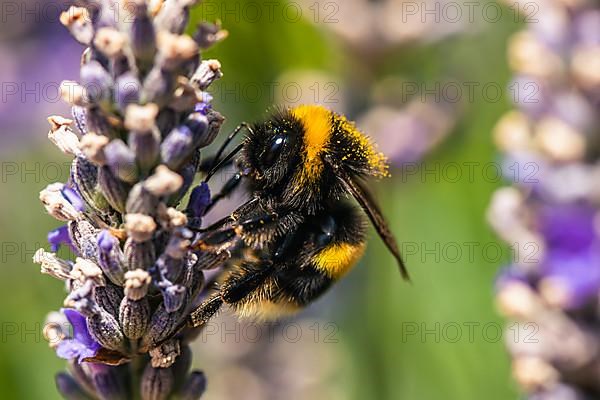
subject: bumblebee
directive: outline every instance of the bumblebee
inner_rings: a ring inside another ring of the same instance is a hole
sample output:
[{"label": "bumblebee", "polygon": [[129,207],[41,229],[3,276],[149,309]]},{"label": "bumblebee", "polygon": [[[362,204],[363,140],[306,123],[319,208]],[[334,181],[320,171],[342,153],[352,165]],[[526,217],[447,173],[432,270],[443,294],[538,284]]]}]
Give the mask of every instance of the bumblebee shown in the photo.
[{"label": "bumblebee", "polygon": [[[347,199],[350,195],[357,201],[396,260],[404,278],[409,279],[395,240],[377,205],[364,185],[364,178],[389,176],[385,156],[376,151],[371,141],[343,116],[317,105],[306,105],[277,111],[265,121],[247,127],[248,133],[244,140],[227,156],[215,163],[206,180],[240,152],[237,162],[239,171],[227,182],[215,200],[225,197],[245,180],[251,197],[230,215],[207,228],[195,244],[197,250],[215,250],[239,241],[258,252],[257,259],[243,261],[227,269],[218,291],[192,312],[189,323],[194,326],[205,324],[225,303],[240,315],[269,319],[294,312],[316,299],[353,266],[363,254],[365,246],[365,219]],[[218,161],[227,145],[244,126],[240,126],[230,135],[216,155]]]}]

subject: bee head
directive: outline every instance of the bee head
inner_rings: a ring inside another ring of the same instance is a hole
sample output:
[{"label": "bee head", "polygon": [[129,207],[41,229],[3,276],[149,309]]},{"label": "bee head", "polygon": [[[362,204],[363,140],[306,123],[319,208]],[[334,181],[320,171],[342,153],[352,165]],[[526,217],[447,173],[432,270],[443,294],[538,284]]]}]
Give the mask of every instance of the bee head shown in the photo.
[{"label": "bee head", "polygon": [[299,161],[298,155],[301,145],[302,126],[297,122],[284,113],[280,113],[261,123],[253,126],[247,138],[242,155],[243,164],[249,171],[249,175],[263,187],[272,187],[283,181],[289,173]]}]

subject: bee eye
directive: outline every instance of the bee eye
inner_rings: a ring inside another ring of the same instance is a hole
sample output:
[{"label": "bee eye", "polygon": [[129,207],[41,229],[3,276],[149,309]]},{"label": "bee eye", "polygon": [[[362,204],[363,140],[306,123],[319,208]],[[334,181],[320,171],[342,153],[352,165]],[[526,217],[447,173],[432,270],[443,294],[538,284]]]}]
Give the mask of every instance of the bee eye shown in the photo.
[{"label": "bee eye", "polygon": [[286,141],[286,137],[282,135],[276,135],[271,142],[269,148],[266,149],[264,155],[263,153],[262,162],[267,166],[272,166],[280,155]]}]

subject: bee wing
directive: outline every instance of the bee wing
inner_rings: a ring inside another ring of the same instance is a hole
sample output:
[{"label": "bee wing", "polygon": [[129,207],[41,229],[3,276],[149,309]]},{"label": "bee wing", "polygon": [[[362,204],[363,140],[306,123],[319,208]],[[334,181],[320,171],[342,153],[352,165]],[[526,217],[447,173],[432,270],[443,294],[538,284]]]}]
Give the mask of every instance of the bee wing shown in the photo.
[{"label": "bee wing", "polygon": [[397,245],[396,240],[380,210],[378,205],[367,188],[357,178],[353,178],[339,168],[338,173],[346,189],[358,202],[369,218],[381,238],[398,263],[399,268],[402,275],[405,280],[410,280],[408,272]]}]

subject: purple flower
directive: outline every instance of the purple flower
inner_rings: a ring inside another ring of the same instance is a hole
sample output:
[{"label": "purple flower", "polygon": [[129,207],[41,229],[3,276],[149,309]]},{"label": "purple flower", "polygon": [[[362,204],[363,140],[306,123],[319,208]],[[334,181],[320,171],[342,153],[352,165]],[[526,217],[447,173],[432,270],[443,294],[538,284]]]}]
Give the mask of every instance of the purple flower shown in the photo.
[{"label": "purple flower", "polygon": [[212,105],[210,104],[213,99],[212,95],[206,92],[203,92],[202,97],[203,97],[202,102],[197,103],[195,107],[195,112],[198,112],[204,115],[208,115],[206,114],[212,109]]},{"label": "purple flower", "polygon": [[51,250],[54,252],[58,251],[61,245],[70,245],[71,243],[70,238],[68,233],[68,229],[66,225],[62,226],[49,232],[47,236],[47,239],[51,246]]},{"label": "purple flower", "polygon": [[195,218],[199,218],[203,216],[207,208],[211,202],[211,195],[209,187],[206,182],[202,182],[201,184],[197,186],[192,190],[188,204],[186,210],[189,217]]},{"label": "purple flower", "polygon": [[69,235],[68,228],[67,224],[62,226],[49,232],[47,236],[47,239],[51,246],[51,250],[54,252],[58,251],[61,245],[67,245],[76,254],[76,249],[73,244]]},{"label": "purple flower", "polygon": [[164,140],[161,146],[161,155],[162,159],[166,165],[173,169],[178,169],[189,157],[195,149],[194,144],[194,135],[191,129],[186,125],[181,125],[174,128],[167,136]]},{"label": "purple flower", "polygon": [[114,246],[118,244],[117,239],[107,230],[103,230],[98,234],[97,241],[98,247],[101,252],[105,253],[109,253],[113,250]]},{"label": "purple flower", "polygon": [[77,191],[73,188],[65,185],[61,192],[64,198],[68,200],[74,207],[76,210],[81,212],[85,210],[85,203]]},{"label": "purple flower", "polygon": [[59,357],[70,360],[71,359],[77,358],[80,363],[86,358],[95,356],[98,351],[101,347],[99,343],[95,341],[89,333],[85,317],[75,310],[69,309],[63,309],[63,312],[72,326],[73,330],[73,338],[65,339],[60,342],[56,348],[56,352]]}]

